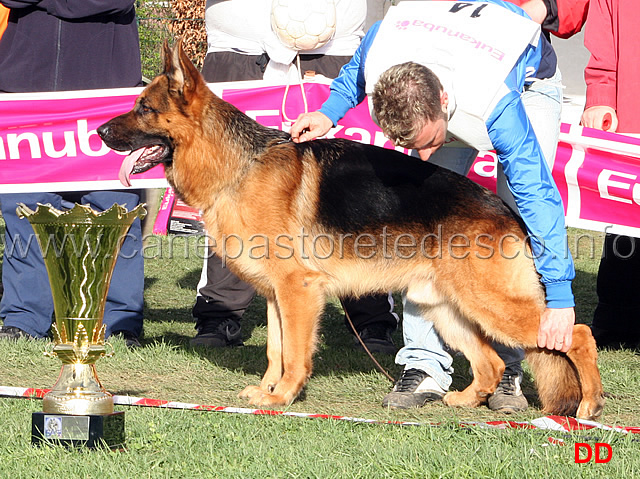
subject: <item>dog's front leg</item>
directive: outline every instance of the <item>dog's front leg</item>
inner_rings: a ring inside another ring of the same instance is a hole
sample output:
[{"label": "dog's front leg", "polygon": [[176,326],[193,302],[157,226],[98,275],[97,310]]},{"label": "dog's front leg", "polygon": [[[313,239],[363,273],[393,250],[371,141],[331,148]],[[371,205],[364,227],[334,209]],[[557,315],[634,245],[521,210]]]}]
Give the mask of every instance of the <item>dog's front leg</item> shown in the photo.
[{"label": "dog's front leg", "polygon": [[261,389],[270,393],[274,390],[281,378],[283,373],[282,342],[282,320],[275,300],[269,300],[267,306],[267,330],[268,334],[267,343],[267,351],[268,367],[261,382]]},{"label": "dog's front leg", "polygon": [[251,401],[255,397],[259,398],[265,393],[272,393],[282,376],[283,371],[282,352],[282,328],[281,319],[275,299],[267,299],[267,352],[268,366],[263,378],[260,386],[249,386],[239,393],[239,397]]},{"label": "dog's front leg", "polygon": [[[276,288],[277,310],[281,327],[281,366],[282,376],[272,390],[265,390],[265,386],[270,386],[278,374],[276,354],[269,345],[269,367],[260,388],[251,389],[251,394],[245,395],[252,404],[260,406],[277,406],[288,405],[294,401],[308,381],[312,371],[312,357],[315,350],[317,330],[320,316],[324,307],[325,297],[322,281],[315,275],[302,272],[297,272],[288,275]],[[271,329],[268,336],[271,340]]]}]

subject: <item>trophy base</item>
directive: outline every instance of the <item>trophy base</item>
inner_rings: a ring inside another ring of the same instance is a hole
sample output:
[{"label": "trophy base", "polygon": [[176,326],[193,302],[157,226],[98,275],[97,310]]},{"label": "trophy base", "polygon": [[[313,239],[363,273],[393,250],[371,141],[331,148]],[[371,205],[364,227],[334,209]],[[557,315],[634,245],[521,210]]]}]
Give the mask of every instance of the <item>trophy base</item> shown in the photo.
[{"label": "trophy base", "polygon": [[59,444],[69,447],[85,447],[93,449],[103,447],[114,449],[125,448],[125,415],[123,411],[102,415],[82,415],[50,414],[42,412],[32,413],[32,445],[53,444]]}]

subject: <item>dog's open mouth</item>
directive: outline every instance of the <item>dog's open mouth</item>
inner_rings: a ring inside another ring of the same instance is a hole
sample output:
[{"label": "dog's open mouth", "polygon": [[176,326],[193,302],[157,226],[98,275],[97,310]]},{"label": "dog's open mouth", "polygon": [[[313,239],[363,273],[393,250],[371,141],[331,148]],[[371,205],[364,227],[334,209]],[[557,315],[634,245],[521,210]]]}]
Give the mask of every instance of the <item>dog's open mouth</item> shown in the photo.
[{"label": "dog's open mouth", "polygon": [[144,172],[155,166],[163,161],[169,152],[169,148],[164,145],[154,145],[140,148],[131,152],[124,160],[121,166],[118,177],[122,184],[128,187],[131,186],[130,175]]}]

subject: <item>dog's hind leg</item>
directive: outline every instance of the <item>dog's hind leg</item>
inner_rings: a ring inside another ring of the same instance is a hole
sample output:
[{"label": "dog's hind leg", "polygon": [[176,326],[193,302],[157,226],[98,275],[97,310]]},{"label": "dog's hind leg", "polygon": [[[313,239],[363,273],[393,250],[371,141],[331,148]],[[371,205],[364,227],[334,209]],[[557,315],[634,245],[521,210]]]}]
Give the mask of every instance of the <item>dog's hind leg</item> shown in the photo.
[{"label": "dog's hind leg", "polygon": [[539,396],[545,412],[550,414],[575,416],[582,419],[596,420],[602,413],[604,402],[603,391],[599,371],[597,367],[597,353],[595,341],[588,326],[580,324],[574,326],[572,345],[566,354],[537,348],[527,351],[527,359],[535,373]]},{"label": "dog's hind leg", "polygon": [[430,281],[428,284],[422,283],[418,288],[414,287],[407,292],[407,298],[420,304],[424,319],[433,321],[434,325],[444,342],[453,348],[463,353],[469,361],[474,374],[473,382],[462,391],[456,391],[448,392],[443,399],[444,403],[450,406],[461,407],[476,407],[486,402],[488,396],[494,392],[503,374],[505,365],[477,326],[473,324],[460,314],[456,307],[447,302],[436,290]]},{"label": "dog's hind leg", "polygon": [[537,348],[538,321],[527,320],[541,316],[535,301],[527,302],[523,300],[517,309],[513,308],[507,317],[513,319],[508,323],[502,321],[502,331],[492,330],[496,336],[525,348],[526,358],[532,370],[543,410],[547,414],[574,416],[585,419],[597,419],[602,412],[604,401],[601,380],[597,365],[597,352],[595,342],[589,328],[584,325],[574,325],[572,345],[567,353]]},{"label": "dog's hind leg", "polygon": [[572,345],[567,354],[578,372],[580,379],[582,394],[582,399],[575,417],[586,419],[594,420],[600,417],[602,413],[605,400],[599,370],[597,366],[597,352],[595,340],[588,326],[582,324],[573,326],[573,338]]},{"label": "dog's hind leg", "polygon": [[469,361],[473,374],[473,379],[470,385],[462,391],[452,391],[446,394],[442,401],[447,405],[458,407],[476,407],[487,402],[488,397],[496,390],[505,368],[504,361],[500,358],[486,338],[477,327],[469,322],[451,307],[448,315],[450,319],[440,324],[436,323],[436,327],[444,341],[448,343],[452,348],[462,352]]},{"label": "dog's hind leg", "polygon": [[572,346],[567,353],[537,348],[537,339],[539,324],[544,305],[533,295],[529,300],[525,297],[521,297],[517,304],[505,301],[501,310],[495,313],[495,317],[509,318],[509,321],[495,319],[491,324],[485,323],[486,329],[498,339],[512,346],[520,346],[525,348],[527,360],[532,370],[543,410],[549,414],[574,416],[586,419],[596,419],[602,412],[604,402],[600,376],[597,366],[597,352],[595,342],[589,328],[584,325],[574,325]]},{"label": "dog's hind leg", "polygon": [[[324,287],[319,277],[305,272],[297,272],[287,275],[276,287],[277,310],[281,327],[281,359],[277,358],[277,348],[268,353],[269,359],[269,367],[260,387],[246,388],[242,394],[252,404],[260,406],[278,406],[287,405],[293,402],[307,382],[312,372],[312,359],[315,349],[318,324],[325,302]],[[277,331],[273,329],[273,340],[277,341]],[[274,383],[279,371],[283,372],[275,385]],[[269,335],[271,340],[272,334],[270,330]]]}]

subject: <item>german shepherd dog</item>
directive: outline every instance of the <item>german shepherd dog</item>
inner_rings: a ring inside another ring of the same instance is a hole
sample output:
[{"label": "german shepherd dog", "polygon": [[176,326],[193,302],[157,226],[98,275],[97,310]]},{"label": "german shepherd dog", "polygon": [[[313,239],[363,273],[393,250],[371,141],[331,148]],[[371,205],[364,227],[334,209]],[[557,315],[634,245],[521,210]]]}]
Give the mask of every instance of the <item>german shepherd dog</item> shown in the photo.
[{"label": "german shepherd dog", "polygon": [[544,291],[526,246],[526,234],[518,220],[497,196],[460,175],[394,151],[340,139],[323,139],[295,144],[287,133],[262,126],[213,94],[178,42],[173,49],[164,44],[164,73],[155,78],[138,97],[132,110],[101,125],[97,132],[111,149],[134,152],[123,162],[122,180],[163,163],[168,182],[188,204],[202,211],[207,232],[214,241],[213,251],[224,257],[232,271],[255,287],[267,299],[267,369],[259,386],[248,386],[239,394],[252,404],[265,407],[287,405],[295,400],[311,376],[319,322],[327,296],[357,296],[374,292],[405,291],[408,298],[420,304],[425,318],[432,320],[443,340],[468,358],[474,377],[467,389],[446,393],[444,403],[451,406],[478,407],[495,391],[506,366],[490,345],[490,338],[526,350],[544,412],[590,419],[600,417],[604,403],[595,342],[587,325],[574,325],[572,347],[566,354],[537,348],[538,327],[545,304]]}]

